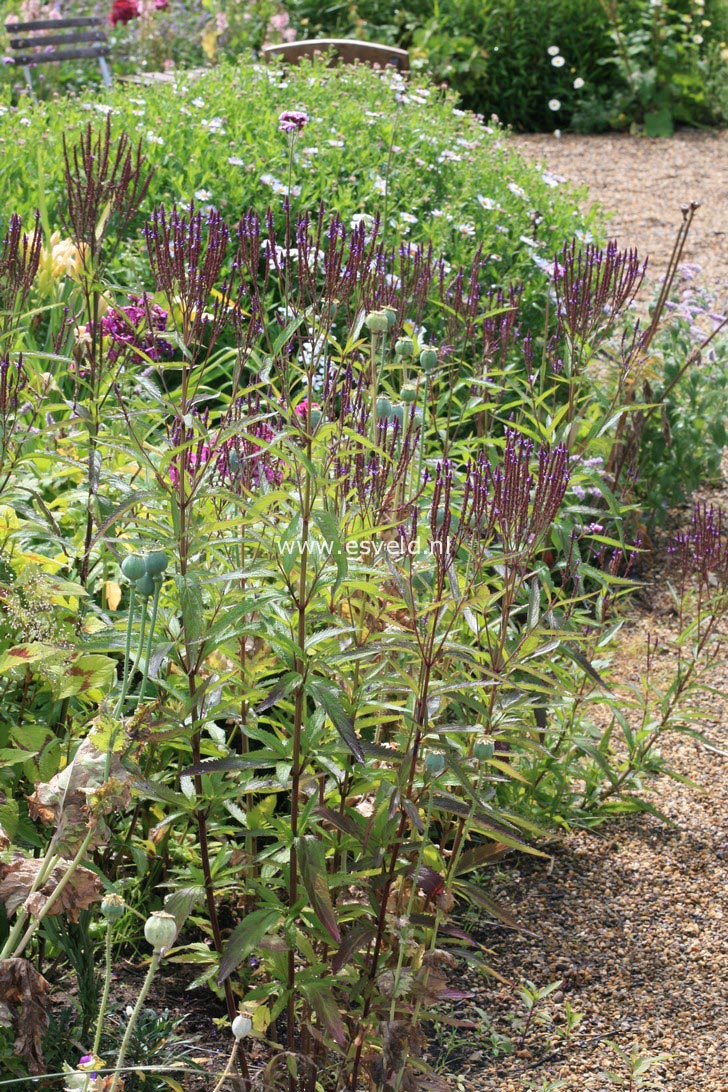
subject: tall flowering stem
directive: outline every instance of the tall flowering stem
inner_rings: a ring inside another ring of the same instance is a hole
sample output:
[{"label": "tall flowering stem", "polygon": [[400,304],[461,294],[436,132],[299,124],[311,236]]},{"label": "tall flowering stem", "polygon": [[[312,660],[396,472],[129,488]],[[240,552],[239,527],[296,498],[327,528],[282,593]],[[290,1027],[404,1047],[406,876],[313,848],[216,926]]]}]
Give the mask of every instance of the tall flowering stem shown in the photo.
[{"label": "tall flowering stem", "polygon": [[105,368],[103,334],[101,322],[101,282],[105,269],[118,248],[145,198],[151,179],[139,143],[135,152],[128,137],[124,133],[114,142],[111,130],[111,118],[108,114],[104,131],[96,133],[90,123],[76,144],[70,148],[64,135],[63,145],[66,194],[66,204],[61,216],[62,223],[82,260],[79,276],[84,300],[88,334],[84,365],[86,373],[84,381],[90,410],[88,452],[88,509],[80,575],[83,585],[87,582],[91,561],[94,498],[98,488],[98,438],[103,404],[111,388],[104,391]]}]

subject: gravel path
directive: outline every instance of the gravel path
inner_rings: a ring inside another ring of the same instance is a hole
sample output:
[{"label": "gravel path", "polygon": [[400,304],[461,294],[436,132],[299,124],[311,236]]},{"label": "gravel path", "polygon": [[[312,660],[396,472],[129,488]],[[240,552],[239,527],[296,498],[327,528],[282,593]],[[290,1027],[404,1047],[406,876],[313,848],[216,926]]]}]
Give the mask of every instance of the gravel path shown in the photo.
[{"label": "gravel path", "polygon": [[680,206],[697,200],[700,204],[684,253],[684,261],[701,265],[703,282],[714,290],[718,306],[724,311],[728,302],[728,131],[706,132],[686,130],[665,141],[626,134],[583,136],[571,133],[557,139],[551,134],[511,135],[511,143],[523,156],[542,162],[558,177],[589,189],[590,199],[611,213],[609,231],[622,247],[636,247],[642,256],[649,255],[648,279],[655,283],[663,276],[681,219]]},{"label": "gravel path", "polygon": [[[593,831],[569,833],[554,849],[551,863],[515,856],[494,879],[489,893],[503,903],[530,933],[520,934],[490,925],[477,934],[492,952],[490,962],[510,985],[474,982],[475,1002],[487,1014],[497,1032],[515,1038],[509,1019],[521,1011],[513,985],[528,979],[539,986],[562,983],[541,1007],[545,1023],[533,1025],[515,1053],[493,1058],[491,1038],[482,1021],[473,1033],[439,1031],[440,1051],[447,1055],[447,1076],[452,1087],[480,1092],[523,1092],[525,1088],[548,1089],[551,1080],[570,1092],[605,1092],[614,1086],[600,1073],[607,1068],[627,1075],[607,1039],[629,1051],[634,1044],[644,1056],[672,1055],[650,1069],[643,1087],[688,1092],[728,1092],[728,906],[725,895],[728,876],[728,700],[712,697],[704,730],[712,747],[678,736],[670,736],[660,750],[674,768],[697,785],[696,789],[662,776],[651,783],[647,796],[674,826],[648,815],[613,821]],[[516,147],[568,181],[591,186],[591,198],[614,213],[609,234],[651,256],[651,278],[656,282],[667,264],[684,201],[702,201],[683,260],[701,265],[700,280],[722,311],[728,302],[728,133],[681,133],[668,142],[618,135],[594,137],[513,136]],[[676,620],[662,592],[664,577],[658,572],[648,583],[649,612],[632,614],[623,631],[618,659],[623,680],[641,678],[647,633],[663,641],[676,633]],[[566,1003],[583,1017],[570,1037],[564,1034]],[[711,682],[727,695],[728,661],[724,661]],[[723,486],[709,498],[728,507],[728,474],[724,465]],[[663,673],[670,672],[670,654],[663,650]],[[461,1016],[473,1015],[469,1004]]]}]

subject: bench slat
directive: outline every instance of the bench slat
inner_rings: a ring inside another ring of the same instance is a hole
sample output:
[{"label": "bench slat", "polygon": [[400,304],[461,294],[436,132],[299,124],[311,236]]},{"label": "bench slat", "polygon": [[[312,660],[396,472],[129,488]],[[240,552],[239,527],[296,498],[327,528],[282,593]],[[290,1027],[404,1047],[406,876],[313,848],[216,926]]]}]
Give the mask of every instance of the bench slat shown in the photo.
[{"label": "bench slat", "polygon": [[35,47],[43,48],[53,46],[89,42],[106,42],[106,36],[101,29],[81,32],[75,31],[65,34],[46,35],[39,37],[12,38],[9,40],[11,48],[19,50],[31,49]]},{"label": "bench slat", "polygon": [[74,17],[25,22],[6,22],[5,26],[7,33],[12,34],[18,31],[45,31],[59,29],[86,27],[102,25],[102,20],[97,17]]},{"label": "bench slat", "polygon": [[111,48],[108,44],[100,45],[87,48],[72,49],[45,53],[17,54],[14,59],[15,63],[22,66],[31,66],[46,63],[56,63],[67,60],[76,59],[95,59],[107,56],[111,53]]}]

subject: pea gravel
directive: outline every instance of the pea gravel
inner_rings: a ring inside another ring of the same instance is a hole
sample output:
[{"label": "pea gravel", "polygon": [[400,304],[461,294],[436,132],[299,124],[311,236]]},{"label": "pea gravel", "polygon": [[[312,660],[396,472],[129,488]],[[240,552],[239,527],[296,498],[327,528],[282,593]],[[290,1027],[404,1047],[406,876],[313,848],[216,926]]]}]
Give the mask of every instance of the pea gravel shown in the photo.
[{"label": "pea gravel", "polygon": [[[703,703],[705,744],[677,735],[668,736],[659,749],[672,767],[696,784],[696,788],[662,776],[648,784],[646,796],[671,822],[646,815],[611,821],[591,831],[572,831],[549,848],[550,862],[513,855],[485,889],[515,915],[528,933],[475,923],[476,937],[491,950],[490,963],[508,984],[469,975],[473,998],[450,1015],[473,1023],[472,1029],[432,1025],[430,1055],[452,1088],[476,1092],[523,1092],[524,1088],[549,1089],[549,1081],[570,1092],[602,1092],[615,1087],[602,1073],[607,1069],[628,1076],[609,1042],[649,1057],[671,1055],[648,1070],[642,1088],[680,1092],[728,1092],[728,732],[728,658],[724,654],[710,680],[717,693]],[[699,280],[723,309],[728,298],[728,191],[725,169],[728,133],[689,133],[664,142],[622,135],[591,137],[513,136],[514,146],[565,180],[590,186],[590,198],[615,213],[610,228],[621,244],[650,255],[653,283],[665,268],[680,217],[680,203],[702,201],[684,259],[700,266]],[[676,635],[676,620],[665,590],[666,578],[658,563],[623,630],[617,661],[623,681],[640,679],[648,633],[660,641],[658,656],[663,682],[672,665],[667,640]],[[532,1023],[522,1044],[511,1023],[522,1011],[514,987],[525,979],[540,986],[561,983],[540,1008],[543,1024]],[[728,467],[724,464],[722,487],[703,497],[728,509]],[[493,1056],[493,1030],[514,1041],[514,1053]],[[566,1003],[583,1017],[571,1035],[565,1036]]]}]

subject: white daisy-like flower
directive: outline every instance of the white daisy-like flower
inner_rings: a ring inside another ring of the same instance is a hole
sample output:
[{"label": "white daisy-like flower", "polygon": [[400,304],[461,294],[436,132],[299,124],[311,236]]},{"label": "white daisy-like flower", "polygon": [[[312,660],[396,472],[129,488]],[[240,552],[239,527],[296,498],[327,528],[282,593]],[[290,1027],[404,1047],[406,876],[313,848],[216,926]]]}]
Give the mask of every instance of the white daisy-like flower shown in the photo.
[{"label": "white daisy-like flower", "polygon": [[206,202],[210,201],[212,197],[212,193],[208,190],[203,188],[195,191],[194,195],[195,199],[201,202]]},{"label": "white daisy-like flower", "polygon": [[556,45],[552,45],[548,47],[547,52],[551,57],[557,56],[560,52],[560,48]]},{"label": "white daisy-like flower", "polygon": [[228,164],[234,166],[243,167],[245,164],[244,160],[239,157],[235,156],[230,156],[227,161]]},{"label": "white daisy-like flower", "polygon": [[400,215],[400,219],[404,222],[408,224],[413,224],[417,223],[417,218],[414,214],[407,212],[402,212]]},{"label": "white daisy-like flower", "polygon": [[477,199],[482,208],[488,211],[496,209],[496,204],[494,200],[484,196],[478,193]]},{"label": "white daisy-like flower", "polygon": [[553,111],[557,111],[561,108],[561,104],[559,99],[553,98],[548,101],[548,108]]},{"label": "white daisy-like flower", "polygon": [[553,57],[551,62],[553,66],[559,68],[565,65],[565,61],[564,57],[560,55],[557,55]]},{"label": "white daisy-like flower", "polygon": [[580,77],[576,77],[573,82],[573,87],[578,90],[584,86],[584,79]]},{"label": "white daisy-like flower", "polygon": [[702,44],[704,40],[702,35],[698,34],[694,34],[692,37],[693,42],[698,45]]}]

